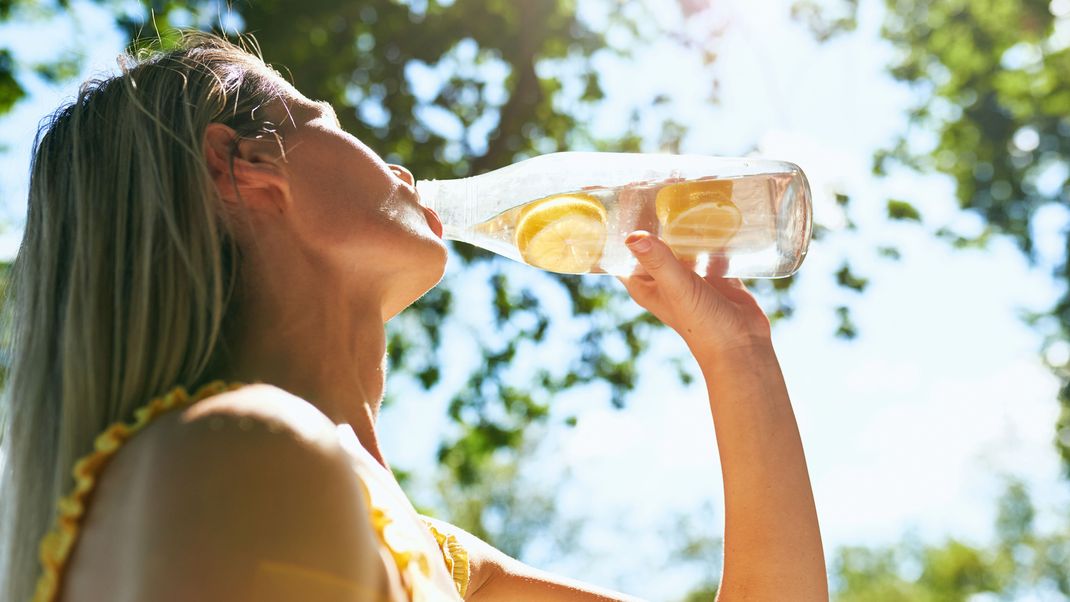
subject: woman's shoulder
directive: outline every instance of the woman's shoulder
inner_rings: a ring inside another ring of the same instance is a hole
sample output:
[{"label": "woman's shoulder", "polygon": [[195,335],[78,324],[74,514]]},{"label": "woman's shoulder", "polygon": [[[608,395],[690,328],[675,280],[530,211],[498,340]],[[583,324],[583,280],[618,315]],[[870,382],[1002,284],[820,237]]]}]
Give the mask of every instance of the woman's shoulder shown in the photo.
[{"label": "woman's shoulder", "polygon": [[152,491],[205,486],[204,480],[241,470],[249,478],[263,467],[271,467],[275,473],[294,463],[305,465],[292,476],[316,477],[313,467],[350,472],[348,458],[339,442],[336,425],[313,404],[276,386],[258,383],[229,385],[205,395],[206,386],[175,411],[162,413],[145,425],[141,432],[124,446],[132,448],[127,455],[136,457],[133,463],[136,470],[128,476],[138,482],[151,483]]},{"label": "woman's shoulder", "polygon": [[256,442],[267,444],[307,446],[309,450],[332,453],[338,449],[336,427],[326,415],[308,401],[273,385],[259,383],[238,386],[205,397],[178,412],[165,417],[152,437],[154,445],[165,447],[186,447],[200,443],[239,447]]},{"label": "woman's shoulder", "polygon": [[369,519],[367,493],[337,440],[333,423],[309,402],[270,385],[248,385],[206,397],[181,410],[164,414],[144,429],[127,458],[127,468],[109,475],[109,508],[94,508],[102,515],[121,515],[124,520],[103,522],[122,526],[123,534],[103,533],[94,548],[121,541],[123,558],[131,559],[110,576],[125,582],[125,594],[138,599],[191,598],[210,600],[244,598],[270,599],[284,590],[307,599],[332,599],[330,588],[337,594],[378,591],[383,577],[375,533]]},{"label": "woman's shoulder", "polygon": [[[244,513],[252,504],[278,504],[283,496],[291,495],[294,504],[322,505],[324,495],[337,494],[361,507],[366,505],[365,491],[347,453],[339,442],[336,425],[311,403],[278,387],[252,383],[201,399],[185,408],[162,417],[155,431],[147,428],[145,446],[138,452],[148,470],[137,475],[138,486],[152,492],[158,503],[167,504],[195,493],[199,498],[214,497],[213,503],[202,508],[210,516],[224,512],[228,506]],[[193,508],[186,499],[180,512],[193,513]],[[331,492],[322,491],[329,484]]]}]

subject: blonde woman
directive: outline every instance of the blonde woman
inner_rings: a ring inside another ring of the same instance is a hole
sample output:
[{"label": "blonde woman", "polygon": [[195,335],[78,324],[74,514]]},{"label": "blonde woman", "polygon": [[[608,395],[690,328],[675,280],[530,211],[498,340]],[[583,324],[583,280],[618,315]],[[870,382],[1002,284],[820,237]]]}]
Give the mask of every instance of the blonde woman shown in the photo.
[{"label": "blonde woman", "polygon": [[[130,61],[119,76],[89,83],[45,124],[35,146],[25,236],[14,265],[8,302],[10,371],[5,394],[2,600],[127,601],[621,600],[626,596],[548,574],[515,561],[453,526],[418,516],[388,469],[374,428],[384,385],[384,324],[441,280],[447,255],[436,216],[420,207],[412,176],[342,129],[328,104],[307,99],[256,56],[215,37],[189,36],[181,49]],[[704,372],[718,439],[726,496],[725,558],[720,600],[827,600],[822,546],[802,446],[764,314],[737,280],[698,277],[681,266],[662,242],[640,231],[630,237],[645,274],[623,281],[632,297],[683,336]],[[635,473],[632,484],[641,496],[644,475]],[[671,433],[649,433],[651,446]]]}]

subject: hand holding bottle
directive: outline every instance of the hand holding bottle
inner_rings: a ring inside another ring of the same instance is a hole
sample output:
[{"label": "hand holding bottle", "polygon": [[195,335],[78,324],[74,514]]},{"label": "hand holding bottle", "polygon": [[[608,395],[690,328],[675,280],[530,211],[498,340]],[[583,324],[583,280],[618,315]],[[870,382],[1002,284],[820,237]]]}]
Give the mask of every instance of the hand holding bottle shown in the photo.
[{"label": "hand holding bottle", "polygon": [[661,240],[645,231],[636,231],[624,240],[640,264],[633,275],[621,279],[632,298],[683,337],[700,365],[707,388],[724,483],[725,512],[723,572],[719,587],[720,599],[789,600],[800,602],[828,602],[829,596],[820,529],[799,432],[783,376],[771,342],[769,320],[739,279],[725,278],[726,258],[713,257],[702,278]]},{"label": "hand holding bottle", "polygon": [[727,262],[723,257],[711,258],[704,277],[676,257],[671,249],[660,238],[641,230],[630,234],[625,241],[639,263],[639,268],[632,276],[619,278],[635,301],[681,335],[697,358],[712,357],[735,348],[770,341],[770,323],[760,306],[738,278],[722,278]]}]

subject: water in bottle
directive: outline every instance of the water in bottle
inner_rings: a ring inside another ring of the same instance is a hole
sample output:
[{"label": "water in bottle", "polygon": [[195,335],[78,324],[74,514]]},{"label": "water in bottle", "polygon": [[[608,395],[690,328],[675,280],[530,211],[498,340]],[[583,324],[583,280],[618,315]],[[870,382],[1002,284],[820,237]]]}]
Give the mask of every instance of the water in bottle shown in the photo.
[{"label": "water in bottle", "polygon": [[473,244],[537,268],[560,273],[629,275],[636,269],[636,262],[623,240],[634,230],[646,230],[664,239],[683,262],[701,274],[714,265],[719,274],[732,277],[783,277],[796,272],[805,255],[811,231],[809,188],[800,169],[789,163],[748,159],[725,159],[699,156],[604,153],[555,153],[464,180],[416,183],[423,203],[438,212],[444,225],[445,237]]}]

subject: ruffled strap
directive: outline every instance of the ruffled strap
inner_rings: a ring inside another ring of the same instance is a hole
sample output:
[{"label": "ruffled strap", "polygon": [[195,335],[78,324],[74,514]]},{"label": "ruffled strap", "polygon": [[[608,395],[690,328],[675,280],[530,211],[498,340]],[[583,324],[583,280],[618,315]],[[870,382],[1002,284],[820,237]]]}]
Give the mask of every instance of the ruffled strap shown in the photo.
[{"label": "ruffled strap", "polygon": [[470,579],[470,568],[468,552],[454,535],[448,535],[441,532],[429,521],[422,517],[421,519],[431,532],[437,542],[448,570],[452,577],[459,594],[462,598],[465,596]]},{"label": "ruffled strap", "polygon": [[[420,541],[392,520],[387,510],[374,505],[368,486],[361,479],[361,483],[370,512],[372,526],[380,542],[391,555],[398,569],[408,599],[419,602],[454,600],[452,596],[444,597],[444,592],[432,583],[431,562]],[[467,551],[451,536],[445,536],[427,521],[423,520],[438,543],[440,552],[447,569],[450,573],[457,591],[462,598],[467,590],[469,571]]]}]

